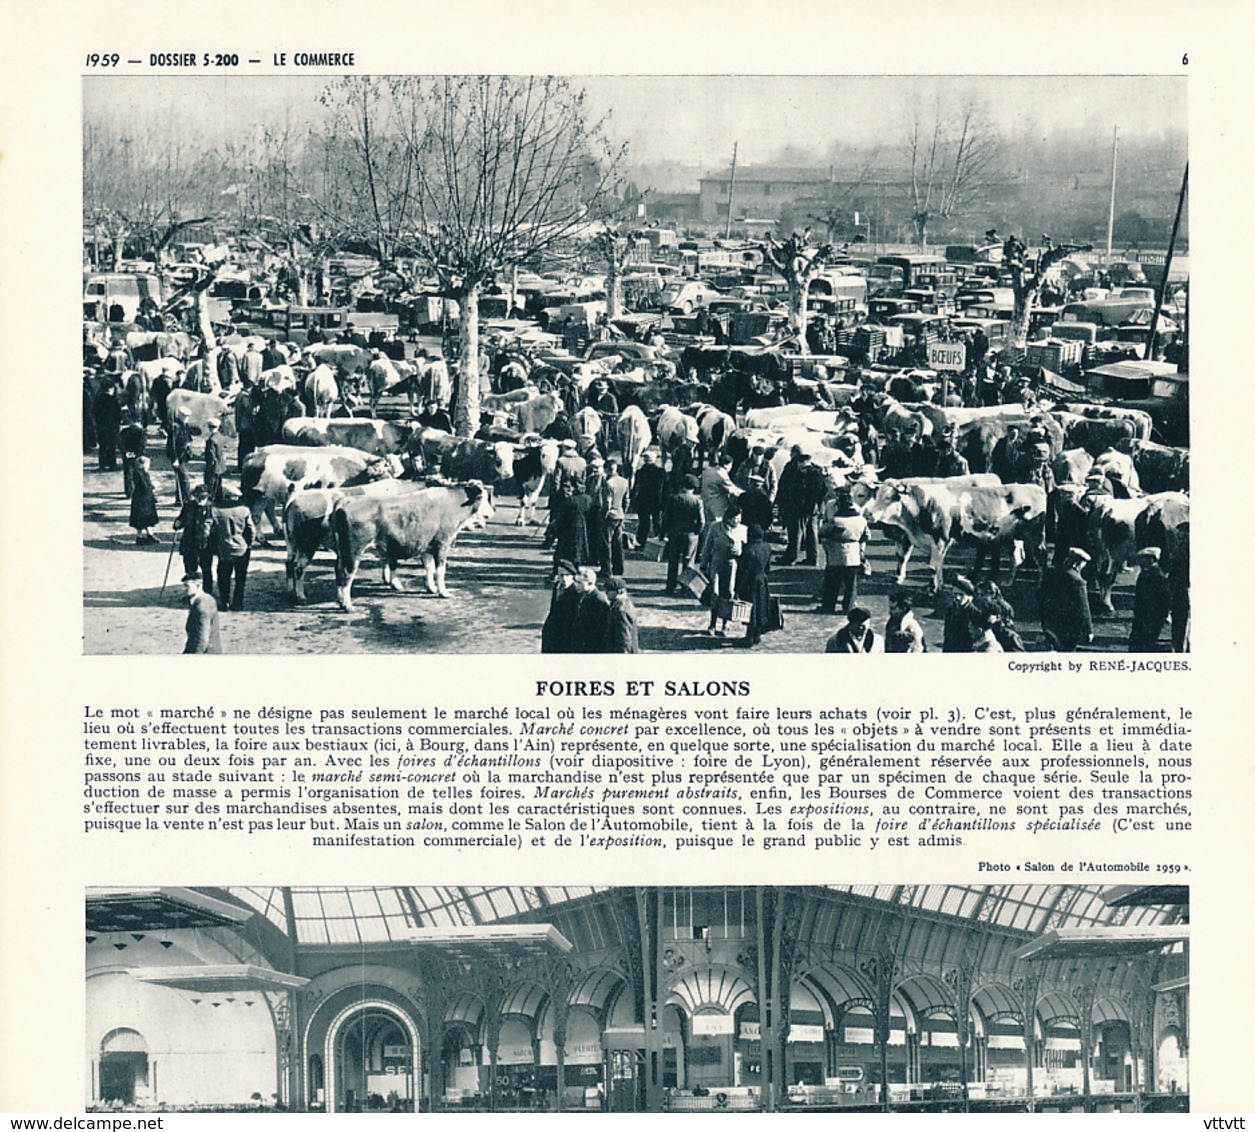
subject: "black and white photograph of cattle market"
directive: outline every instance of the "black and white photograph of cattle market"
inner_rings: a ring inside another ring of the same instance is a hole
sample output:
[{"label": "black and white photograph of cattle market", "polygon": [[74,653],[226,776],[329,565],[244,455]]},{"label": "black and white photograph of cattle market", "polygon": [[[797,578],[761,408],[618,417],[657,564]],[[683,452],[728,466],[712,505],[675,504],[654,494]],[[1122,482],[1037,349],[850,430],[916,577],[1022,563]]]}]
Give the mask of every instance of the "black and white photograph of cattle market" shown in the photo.
[{"label": "black and white photograph of cattle market", "polygon": [[1189,226],[1185,79],[1141,76],[465,76],[421,77],[91,77],[84,80],[83,305],[84,651],[90,654],[236,653],[907,652],[1184,652],[1189,650]]}]

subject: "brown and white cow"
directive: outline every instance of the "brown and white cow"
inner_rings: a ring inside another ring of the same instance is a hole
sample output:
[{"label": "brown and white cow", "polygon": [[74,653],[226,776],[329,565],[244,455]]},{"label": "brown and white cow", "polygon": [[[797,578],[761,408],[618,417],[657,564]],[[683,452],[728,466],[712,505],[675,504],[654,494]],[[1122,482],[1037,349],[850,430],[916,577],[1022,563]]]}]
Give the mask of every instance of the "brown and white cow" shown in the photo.
[{"label": "brown and white cow", "polygon": [[1102,609],[1112,612],[1111,592],[1117,579],[1139,549],[1151,545],[1158,546],[1163,550],[1162,565],[1170,571],[1189,532],[1189,496],[1178,492],[1166,492],[1126,500],[1101,495],[1093,499],[1090,510],[1088,536],[1090,550],[1094,560],[1094,576]]},{"label": "brown and white cow", "polygon": [[552,425],[564,407],[561,396],[556,392],[551,391],[541,394],[536,394],[522,401],[513,403],[511,410],[520,433],[541,435]]},{"label": "brown and white cow", "polygon": [[653,436],[645,413],[639,406],[629,405],[620,412],[616,425],[616,437],[626,476],[630,481],[640,463],[642,456],[652,442]]},{"label": "brown and white cow", "polygon": [[1151,494],[1167,492],[1185,492],[1189,490],[1189,450],[1160,444],[1154,442],[1141,440],[1131,442],[1131,455],[1142,489]]},{"label": "brown and white cow", "polygon": [[673,406],[668,405],[662,407],[655,426],[655,431],[663,457],[674,456],[681,446],[689,445],[695,452],[701,438],[700,429],[695,419]]},{"label": "brown and white cow", "polygon": [[556,467],[559,454],[559,441],[534,437],[526,437],[522,446],[515,450],[513,471],[515,484],[519,499],[519,508],[515,526],[521,526],[537,522],[536,510],[541,492]]},{"label": "brown and white cow", "polygon": [[302,604],[307,600],[304,585],[304,576],[315,554],[321,549],[336,550],[332,520],[335,509],[343,500],[351,498],[391,498],[416,491],[425,486],[421,481],[390,478],[350,487],[307,489],[292,495],[284,509],[284,529],[287,554],[285,566],[290,593],[295,603]]},{"label": "brown and white cow", "polygon": [[401,559],[423,558],[425,568],[427,591],[448,598],[445,580],[447,557],[458,535],[465,529],[483,526],[494,513],[488,491],[478,480],[459,485],[430,487],[392,499],[344,499],[334,512],[332,520],[337,552],[337,597],[342,610],[352,611],[352,588],[364,551],[374,546],[381,554],[395,590],[404,589],[394,570]]},{"label": "brown and white cow", "polygon": [[570,419],[570,433],[581,456],[587,457],[596,450],[602,426],[600,414],[590,406],[583,406]]},{"label": "brown and white cow", "polygon": [[176,388],[170,392],[166,403],[168,416],[172,426],[177,425],[195,434],[205,434],[207,422],[212,419],[219,422],[223,435],[233,438],[236,434],[233,410],[234,397],[199,392],[182,388]]},{"label": "brown and white cow", "polygon": [[287,420],[283,427],[284,442],[306,446],[346,446],[379,456],[399,454],[404,451],[412,430],[403,424],[372,418],[301,418]]},{"label": "brown and white cow", "polygon": [[729,440],[737,430],[735,419],[726,413],[709,404],[700,404],[690,407],[690,414],[697,421],[704,459],[713,462],[716,457],[726,446]]},{"label": "brown and white cow", "polygon": [[438,475],[454,481],[477,480],[491,488],[510,479],[514,473],[514,444],[504,441],[491,441],[463,438],[440,429],[422,428],[412,434],[405,450],[427,474]]},{"label": "brown and white cow", "polygon": [[372,360],[371,350],[350,344],[314,344],[306,348],[305,356],[320,365],[327,365],[344,377],[367,372]]},{"label": "brown and white cow", "polygon": [[241,473],[241,489],[244,501],[251,509],[254,523],[260,533],[260,521],[264,512],[276,534],[283,534],[283,528],[278,519],[278,512],[292,495],[308,488],[330,488],[353,485],[391,476],[397,469],[384,458],[372,456],[357,449],[345,447],[309,447],[279,444],[259,448],[247,458]]},{"label": "brown and white cow", "polygon": [[305,379],[303,390],[305,403],[314,417],[330,417],[333,405],[340,399],[340,388],[333,370],[326,364],[319,364]]},{"label": "brown and white cow", "polygon": [[870,522],[897,529],[900,554],[897,582],[903,584],[911,546],[924,545],[930,550],[931,590],[939,591],[944,581],[944,561],[950,549],[962,539],[977,542],[979,563],[984,553],[1021,540],[1040,568],[1044,563],[1044,524],[1047,498],[1043,489],[1035,485],[997,483],[973,483],[970,476],[909,483],[894,481],[880,485],[864,510]]}]

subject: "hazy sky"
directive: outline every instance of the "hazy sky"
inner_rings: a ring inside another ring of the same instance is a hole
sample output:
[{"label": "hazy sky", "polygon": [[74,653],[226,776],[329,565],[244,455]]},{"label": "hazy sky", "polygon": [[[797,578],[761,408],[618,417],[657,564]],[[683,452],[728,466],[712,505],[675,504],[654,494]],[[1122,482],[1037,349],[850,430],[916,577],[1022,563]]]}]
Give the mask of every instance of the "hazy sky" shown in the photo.
[{"label": "hazy sky", "polygon": [[[913,100],[954,99],[975,95],[982,99],[999,126],[1013,136],[1050,134],[1053,130],[1090,131],[1095,138],[1109,138],[1116,123],[1127,138],[1177,133],[1186,127],[1186,79],[1166,76],[632,76],[579,77],[595,115],[610,114],[608,132],[613,140],[630,142],[632,162],[676,161],[709,169],[728,164],[733,143],[739,142],[739,160],[747,165],[770,160],[787,144],[812,152],[819,160],[833,141],[862,146],[881,140],[890,147],[900,146],[903,121]],[[203,136],[213,142],[265,122],[281,123],[287,115],[295,125],[317,118],[316,96],[329,79],[310,77],[187,77],[115,76],[84,79],[84,106],[88,119],[97,106],[142,126],[151,121]]]}]

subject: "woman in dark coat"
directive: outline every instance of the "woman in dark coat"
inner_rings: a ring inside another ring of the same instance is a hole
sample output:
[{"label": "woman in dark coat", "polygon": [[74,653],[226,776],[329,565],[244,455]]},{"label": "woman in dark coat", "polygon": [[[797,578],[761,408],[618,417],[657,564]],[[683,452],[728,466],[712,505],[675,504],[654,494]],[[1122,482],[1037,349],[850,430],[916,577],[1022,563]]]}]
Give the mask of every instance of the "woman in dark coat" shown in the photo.
[{"label": "woman in dark coat", "polygon": [[130,505],[129,524],[137,531],[136,544],[141,545],[156,543],[156,538],[150,533],[150,528],[156,525],[159,519],[155,494],[149,471],[149,461],[147,457],[141,456],[136,460],[133,472],[133,487]]},{"label": "woman in dark coat", "polygon": [[555,540],[555,564],[565,559],[576,566],[581,566],[591,561],[588,533],[588,521],[593,502],[587,493],[581,492],[572,496],[553,518]]},{"label": "woman in dark coat", "polygon": [[99,450],[98,466],[100,471],[113,471],[117,469],[117,449],[121,418],[121,390],[117,380],[108,374],[103,374],[92,404]]},{"label": "woman in dark coat", "polygon": [[768,630],[770,617],[770,594],[769,579],[771,556],[771,547],[766,541],[763,528],[756,523],[748,526],[747,542],[740,556],[735,589],[736,598],[751,603],[751,610],[743,643],[743,647],[753,647],[760,643],[762,633]]}]

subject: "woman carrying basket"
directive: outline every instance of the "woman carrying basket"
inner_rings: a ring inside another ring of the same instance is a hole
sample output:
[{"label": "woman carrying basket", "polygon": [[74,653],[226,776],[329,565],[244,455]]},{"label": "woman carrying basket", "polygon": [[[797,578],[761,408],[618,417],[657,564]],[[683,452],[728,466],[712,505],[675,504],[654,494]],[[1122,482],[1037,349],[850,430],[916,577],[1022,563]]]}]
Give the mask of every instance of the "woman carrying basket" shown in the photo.
[{"label": "woman carrying basket", "polygon": [[[724,636],[731,613],[731,603],[735,589],[737,562],[748,537],[747,529],[740,521],[740,505],[733,499],[721,520],[708,525],[703,535],[700,559],[702,571],[710,581],[710,617],[707,633],[712,636]],[[717,630],[716,623],[722,622]]]}]

